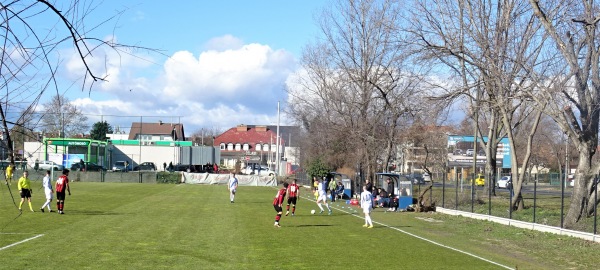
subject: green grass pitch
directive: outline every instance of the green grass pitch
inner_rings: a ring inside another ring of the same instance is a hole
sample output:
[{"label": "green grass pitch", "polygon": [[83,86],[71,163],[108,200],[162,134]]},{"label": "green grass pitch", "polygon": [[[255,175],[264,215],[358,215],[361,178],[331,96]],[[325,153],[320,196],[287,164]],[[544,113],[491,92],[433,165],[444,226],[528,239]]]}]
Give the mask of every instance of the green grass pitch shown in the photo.
[{"label": "green grass pitch", "polygon": [[[275,213],[271,203],[277,190],[272,187],[239,187],[234,205],[230,203],[226,186],[146,184],[90,183],[77,182],[71,184],[72,196],[67,196],[64,215],[38,211],[44,200],[42,190],[33,190],[33,214],[24,203],[20,217],[5,186],[0,194],[0,269],[272,269],[501,269],[518,265],[544,267],[543,263],[528,265],[528,259],[517,260],[509,254],[502,255],[483,244],[463,240],[459,231],[456,235],[434,222],[426,221],[426,215],[411,213],[387,213],[380,209],[373,213],[375,229],[362,228],[361,210],[342,201],[334,203],[333,215],[310,215],[310,209],[318,209],[315,203],[304,194],[298,204],[295,216],[282,216],[281,229],[273,226]],[[436,241],[447,247],[434,244],[426,240]],[[13,195],[19,196],[13,184]],[[447,220],[439,224],[452,225]],[[56,205],[54,200],[51,207],[56,211]]]}]

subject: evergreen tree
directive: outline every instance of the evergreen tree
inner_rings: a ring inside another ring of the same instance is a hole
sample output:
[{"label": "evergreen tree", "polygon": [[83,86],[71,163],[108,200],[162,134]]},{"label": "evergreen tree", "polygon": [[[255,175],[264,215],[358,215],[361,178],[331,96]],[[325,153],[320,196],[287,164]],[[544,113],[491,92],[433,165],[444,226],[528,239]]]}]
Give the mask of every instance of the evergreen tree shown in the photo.
[{"label": "evergreen tree", "polygon": [[108,139],[106,135],[107,134],[112,134],[113,130],[112,126],[105,121],[104,122],[100,121],[95,123],[94,124],[91,131],[90,130],[90,135],[91,139],[96,140],[104,141]]}]

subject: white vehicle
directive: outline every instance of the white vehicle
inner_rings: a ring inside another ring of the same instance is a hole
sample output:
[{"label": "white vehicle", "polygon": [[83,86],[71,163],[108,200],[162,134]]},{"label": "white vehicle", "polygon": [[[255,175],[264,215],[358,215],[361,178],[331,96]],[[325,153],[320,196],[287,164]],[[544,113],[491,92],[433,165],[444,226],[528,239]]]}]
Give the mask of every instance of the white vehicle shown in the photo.
[{"label": "white vehicle", "polygon": [[467,149],[466,154],[465,152],[466,156],[473,156],[474,154],[474,149]]},{"label": "white vehicle", "polygon": [[423,180],[426,182],[431,182],[431,177],[428,173],[424,173],[423,176]]},{"label": "white vehicle", "polygon": [[508,182],[511,181],[511,176],[503,176],[502,178],[497,181],[496,186],[498,188],[507,188]]},{"label": "white vehicle", "polygon": [[276,173],[267,167],[257,164],[250,164],[243,172],[246,174],[250,175],[269,176],[274,176]]},{"label": "white vehicle", "polygon": [[569,186],[574,187],[574,174],[569,174],[568,177],[567,181],[569,184]]},{"label": "white vehicle", "polygon": [[38,170],[50,170],[61,171],[64,169],[63,165],[57,164],[55,162],[45,160],[47,161],[39,161],[38,164]]}]

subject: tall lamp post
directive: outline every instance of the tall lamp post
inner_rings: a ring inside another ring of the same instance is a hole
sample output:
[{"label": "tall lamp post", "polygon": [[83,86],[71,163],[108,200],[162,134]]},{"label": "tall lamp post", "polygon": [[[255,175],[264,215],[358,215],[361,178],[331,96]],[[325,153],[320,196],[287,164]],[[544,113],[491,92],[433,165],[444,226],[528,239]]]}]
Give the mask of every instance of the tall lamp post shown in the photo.
[{"label": "tall lamp post", "polygon": [[260,150],[260,165],[262,165],[263,161],[263,150],[264,146],[261,140],[260,143],[259,141],[261,147]]}]

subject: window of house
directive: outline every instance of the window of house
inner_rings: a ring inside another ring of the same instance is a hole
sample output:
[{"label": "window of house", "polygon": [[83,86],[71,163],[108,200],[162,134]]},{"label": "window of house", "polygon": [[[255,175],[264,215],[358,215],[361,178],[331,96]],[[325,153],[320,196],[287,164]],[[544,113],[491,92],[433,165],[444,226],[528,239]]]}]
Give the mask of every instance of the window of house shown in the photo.
[{"label": "window of house", "polygon": [[255,150],[258,151],[262,151],[262,145],[260,144],[256,144],[255,146]]},{"label": "window of house", "polygon": [[277,146],[274,144],[273,144],[270,146],[271,152],[275,153],[276,151]]},{"label": "window of house", "polygon": [[241,151],[241,144],[239,143],[238,142],[235,146],[235,150],[237,151]]},{"label": "window of house", "polygon": [[249,149],[249,144],[247,143],[246,142],[243,146],[243,150],[246,151],[250,150]]},{"label": "window of house", "polygon": [[263,144],[262,149],[264,151],[269,151],[269,145],[267,144]]},{"label": "window of house", "polygon": [[220,143],[220,150],[225,150],[226,148],[226,144],[224,143]]},{"label": "window of house", "polygon": [[234,146],[233,143],[228,143],[227,151],[228,150],[233,151],[234,150]]}]

